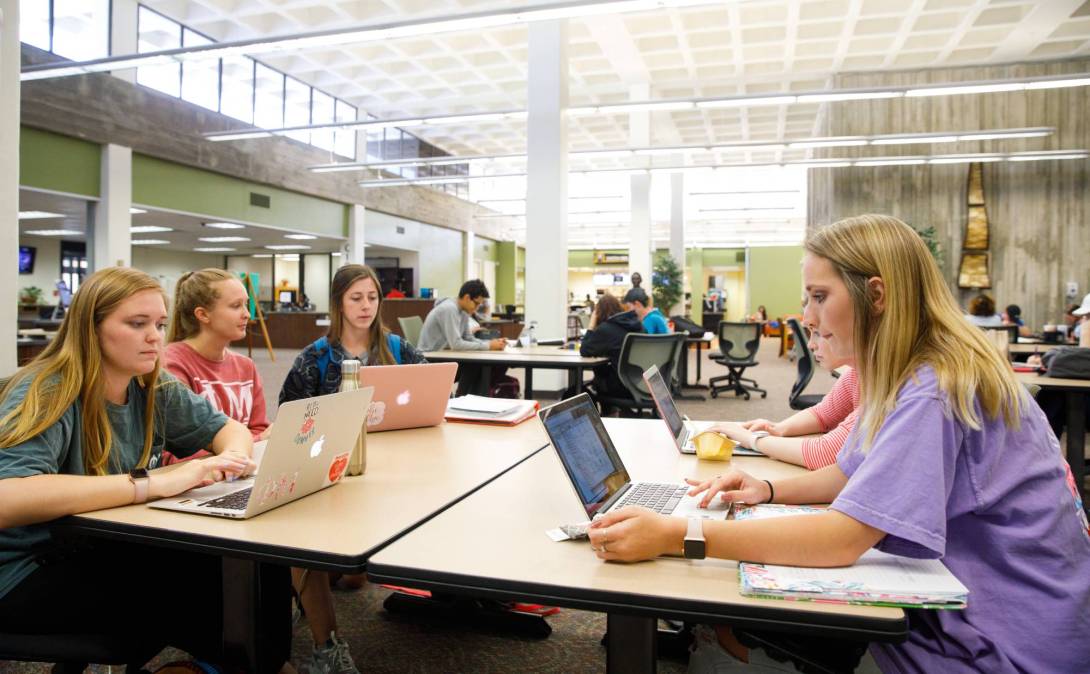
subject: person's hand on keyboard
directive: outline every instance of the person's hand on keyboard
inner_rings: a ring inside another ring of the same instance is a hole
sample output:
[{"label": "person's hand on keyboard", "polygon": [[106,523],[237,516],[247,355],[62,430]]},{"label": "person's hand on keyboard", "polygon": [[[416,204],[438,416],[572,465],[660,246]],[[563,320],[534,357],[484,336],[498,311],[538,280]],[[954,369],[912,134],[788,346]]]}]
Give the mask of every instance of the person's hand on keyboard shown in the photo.
[{"label": "person's hand on keyboard", "polygon": [[221,455],[187,461],[177,464],[177,468],[153,471],[149,483],[149,500],[176,495],[194,487],[206,486],[222,480],[228,475],[243,475],[252,470],[253,465],[249,458],[232,453],[226,452]]},{"label": "person's hand on keyboard", "polygon": [[601,560],[632,562],[655,558],[664,554],[681,552],[687,522],[684,518],[661,515],[642,507],[629,506],[617,509],[593,520],[588,531],[592,549]]},{"label": "person's hand on keyboard", "polygon": [[687,483],[693,486],[687,495],[694,496],[705,493],[699,504],[700,508],[706,508],[718,494],[725,503],[740,502],[747,504],[765,503],[769,497],[769,485],[764,481],[753,477],[742,471],[736,469],[732,469],[722,475],[706,480],[685,479]]}]

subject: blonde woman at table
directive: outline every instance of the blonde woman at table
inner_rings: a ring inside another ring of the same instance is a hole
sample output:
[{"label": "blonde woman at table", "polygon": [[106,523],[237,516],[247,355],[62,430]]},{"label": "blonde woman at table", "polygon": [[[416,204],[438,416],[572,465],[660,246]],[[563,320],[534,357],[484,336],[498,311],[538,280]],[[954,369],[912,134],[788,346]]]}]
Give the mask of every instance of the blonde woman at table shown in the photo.
[{"label": "blonde woman at table", "polygon": [[[112,542],[76,545],[55,542],[47,523],[60,517],[168,496],[251,470],[252,436],[244,426],[228,418],[159,367],[166,318],[166,296],[156,280],[133,268],[112,267],[89,276],[75,294],[57,336],[36,359],[16,373],[0,393],[0,611],[0,632],[46,635],[97,632],[132,644],[133,656],[152,656],[169,643],[203,659],[217,661],[222,656],[221,560],[216,556]],[[165,449],[182,456],[207,447],[215,455],[156,470]]]},{"label": "blonde woman at table", "polygon": [[[883,671],[944,672],[1085,672],[1090,649],[1090,541],[1081,507],[1065,483],[1065,463],[1043,414],[981,331],[965,321],[922,239],[910,227],[890,216],[864,215],[818,229],[806,242],[802,277],[808,298],[803,322],[822,336],[829,354],[844,358],[859,372],[862,393],[860,420],[835,465],[790,479],[764,481],[737,470],[694,485],[692,494],[748,503],[832,503],[827,513],[766,520],[703,522],[708,553],[716,557],[776,564],[826,567],[851,565],[871,547],[907,557],[939,558],[971,592],[965,610],[908,610],[909,636],[904,643],[871,645],[870,652]],[[634,561],[681,550],[687,522],[630,507],[605,516],[591,526],[591,544],[605,560]],[[729,635],[699,641],[693,656],[697,670],[736,661],[719,646],[729,647],[735,657],[755,663],[763,658]],[[835,647],[827,641],[814,643],[809,656],[828,659]]]},{"label": "blonde woman at table", "polygon": [[[858,419],[860,394],[857,372],[842,360],[826,355],[823,342],[816,333],[811,335],[810,346],[816,361],[823,367],[830,370],[843,368],[843,373],[818,405],[798,412],[777,424],[762,418],[739,423],[726,422],[713,425],[706,430],[721,433],[748,448],[757,448],[768,457],[816,470],[834,464],[838,454],[848,438]],[[795,437],[821,433],[820,437]]]}]

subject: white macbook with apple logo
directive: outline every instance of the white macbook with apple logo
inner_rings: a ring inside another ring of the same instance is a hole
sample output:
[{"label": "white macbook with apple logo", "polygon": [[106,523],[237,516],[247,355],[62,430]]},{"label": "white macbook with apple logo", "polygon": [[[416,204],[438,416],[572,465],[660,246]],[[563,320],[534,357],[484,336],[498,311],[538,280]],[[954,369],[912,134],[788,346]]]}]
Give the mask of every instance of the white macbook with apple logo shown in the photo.
[{"label": "white macbook with apple logo", "polygon": [[367,387],[357,390],[292,401],[280,406],[256,475],[231,482],[224,482],[193,489],[176,496],[149,502],[149,507],[240,519],[249,518],[288,503],[335,484],[342,479],[371,403],[373,391]]},{"label": "white macbook with apple logo", "polygon": [[367,420],[367,433],[433,426],[443,421],[457,370],[457,363],[370,366],[361,368],[359,375],[360,387],[373,387],[374,393]]}]

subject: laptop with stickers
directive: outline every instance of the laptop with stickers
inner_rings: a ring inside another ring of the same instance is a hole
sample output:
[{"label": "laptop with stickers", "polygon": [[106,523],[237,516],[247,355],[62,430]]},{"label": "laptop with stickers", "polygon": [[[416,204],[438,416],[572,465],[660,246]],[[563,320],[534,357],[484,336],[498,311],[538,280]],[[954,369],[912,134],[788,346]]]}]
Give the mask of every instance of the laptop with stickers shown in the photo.
[{"label": "laptop with stickers", "polygon": [[346,472],[352,450],[364,424],[373,393],[371,387],[288,402],[280,406],[256,475],[231,482],[223,482],[190,490],[182,494],[148,503],[153,508],[240,519],[249,518],[299,499],[339,482]]},{"label": "laptop with stickers", "polygon": [[371,366],[360,368],[359,379],[360,387],[373,387],[374,393],[367,420],[367,432],[373,432],[433,426],[443,422],[458,366],[456,363]]}]

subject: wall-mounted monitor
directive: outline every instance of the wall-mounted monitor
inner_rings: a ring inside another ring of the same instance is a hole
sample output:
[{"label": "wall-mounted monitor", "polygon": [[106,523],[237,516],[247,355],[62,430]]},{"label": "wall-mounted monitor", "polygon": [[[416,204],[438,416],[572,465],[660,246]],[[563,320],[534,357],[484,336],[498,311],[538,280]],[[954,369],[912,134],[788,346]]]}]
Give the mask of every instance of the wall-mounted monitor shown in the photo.
[{"label": "wall-mounted monitor", "polygon": [[19,246],[18,268],[19,274],[33,274],[36,255],[36,247],[30,246]]}]

